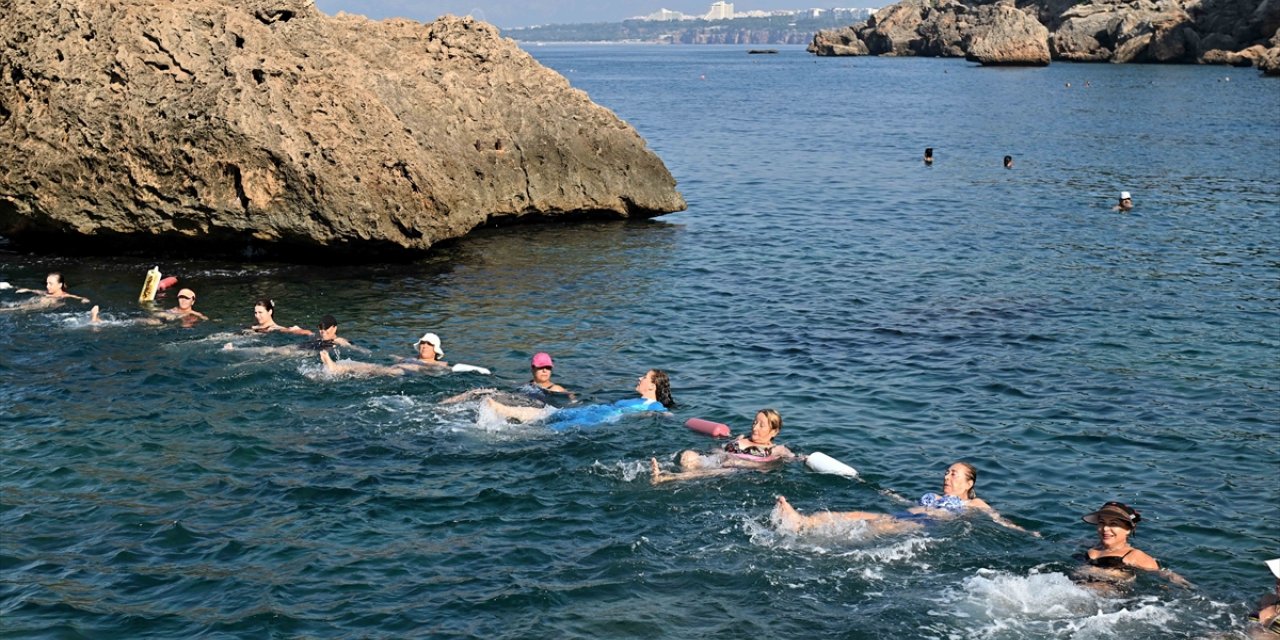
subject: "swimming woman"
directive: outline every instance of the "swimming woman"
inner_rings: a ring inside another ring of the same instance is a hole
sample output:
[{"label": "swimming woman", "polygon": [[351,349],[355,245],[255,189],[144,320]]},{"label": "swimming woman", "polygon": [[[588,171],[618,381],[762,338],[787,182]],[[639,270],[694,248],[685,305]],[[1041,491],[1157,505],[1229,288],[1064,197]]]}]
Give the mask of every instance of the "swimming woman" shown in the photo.
[{"label": "swimming woman", "polygon": [[1132,582],[1138,570],[1158,573],[1179,586],[1190,587],[1190,583],[1174,572],[1162,569],[1156,559],[1130,544],[1130,538],[1141,519],[1140,513],[1128,505],[1118,502],[1107,502],[1098,510],[1082,516],[1082,520],[1097,527],[1098,543],[1086,551],[1081,558],[1085,563],[1076,573],[1077,581],[1084,586],[1103,591],[1113,591],[1116,587]]},{"label": "swimming woman", "polygon": [[296,325],[289,327],[285,327],[277,323],[273,317],[275,305],[272,299],[263,298],[256,300],[253,311],[255,323],[245,331],[252,333],[271,333],[275,332],[309,336],[314,335],[312,331],[304,329]]},{"label": "swimming woman", "polygon": [[1280,558],[1265,561],[1275,578],[1274,591],[1263,596],[1259,602],[1257,611],[1248,618],[1252,624],[1250,630],[1251,637],[1257,640],[1273,640],[1280,637]]},{"label": "swimming woman", "polygon": [[[920,528],[922,520],[939,519],[950,519],[973,512],[984,513],[1002,526],[1019,531],[1027,531],[1000,515],[985,501],[977,497],[975,491],[977,470],[968,462],[956,462],[949,467],[944,477],[942,494],[926,493],[921,497],[918,504],[905,512],[893,515],[861,511],[845,512],[824,512],[807,516],[801,514],[782,496],[778,496],[774,516],[779,523],[780,528],[797,532],[833,524],[853,522],[865,522],[877,533],[895,533]],[[1029,532],[1038,538],[1039,532]]]},{"label": "swimming woman", "polygon": [[663,473],[656,458],[651,458],[652,483],[657,484],[668,482],[729,474],[744,469],[767,469],[779,461],[792,459],[796,457],[787,447],[773,442],[783,425],[779,412],[767,407],[757,412],[750,435],[741,435],[727,443],[722,450],[708,455],[702,455],[692,450],[683,451],[679,457],[680,472]]},{"label": "swimming woman", "polygon": [[667,373],[653,368],[640,377],[635,388],[640,397],[618,401],[610,404],[594,405],[567,408],[514,406],[503,404],[492,397],[486,398],[485,406],[500,418],[522,423],[545,419],[548,426],[558,431],[577,426],[586,426],[614,422],[626,415],[644,412],[665,412],[674,405],[670,390],[670,382]]},{"label": "swimming woman", "polygon": [[492,395],[497,403],[509,406],[533,406],[537,408],[550,404],[561,407],[575,400],[575,395],[551,380],[554,364],[550,355],[544,352],[534,354],[530,362],[531,377],[530,381],[516,389],[516,393],[504,392],[492,387],[472,389],[439,401],[444,405],[454,404]]},{"label": "swimming woman", "polygon": [[399,376],[414,372],[426,372],[436,370],[449,370],[450,364],[438,358],[443,357],[440,338],[435,333],[426,333],[416,344],[417,356],[412,359],[402,359],[394,365],[388,366],[352,361],[334,361],[325,349],[319,352],[321,361],[330,373],[354,373],[368,375],[380,375]]},{"label": "swimming woman", "polygon": [[83,303],[89,303],[90,299],[67,292],[65,280],[60,272],[52,272],[46,276],[46,289],[42,291],[34,289],[24,288],[14,289],[14,293],[35,294],[39,297],[12,306],[3,308],[2,310],[26,310],[46,308],[52,307],[68,299],[77,300]]}]

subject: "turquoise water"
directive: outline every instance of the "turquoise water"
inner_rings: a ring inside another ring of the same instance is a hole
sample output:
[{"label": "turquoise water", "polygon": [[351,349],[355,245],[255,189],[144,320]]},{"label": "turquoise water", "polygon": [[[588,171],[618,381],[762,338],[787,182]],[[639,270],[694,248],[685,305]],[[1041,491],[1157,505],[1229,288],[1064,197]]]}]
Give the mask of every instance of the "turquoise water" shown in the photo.
[{"label": "turquoise water", "polygon": [[[84,305],[0,317],[0,630],[15,638],[731,638],[764,637],[1107,638],[1238,637],[1250,604],[1273,584],[1260,561],[1280,554],[1280,119],[1280,83],[1224,67],[1058,65],[1042,69],[980,69],[958,60],[816,59],[792,47],[775,56],[749,56],[737,48],[532,47],[532,53],[638,129],[677,177],[690,210],[650,222],[486,229],[412,265],[337,267],[166,260],[213,320],[190,328],[130,325],[147,260],[0,255],[0,280],[35,287],[51,269],[103,307],[106,323],[90,327]],[[594,402],[624,399],[647,367],[669,370],[678,406],[673,415],[560,433],[478,419],[475,405],[440,406],[440,399],[479,386],[513,387],[526,379],[528,356],[541,349],[556,356],[556,380]],[[860,469],[864,482],[806,472],[800,464],[773,472],[651,487],[647,460],[715,444],[679,426],[695,415],[746,429],[755,410],[770,405],[785,417],[781,440],[800,452],[823,451]],[[946,465],[963,458],[979,467],[978,493],[1011,519],[1045,535],[1037,540],[976,517],[882,538],[855,527],[800,537],[776,530],[769,515],[779,493],[801,509],[900,510],[882,488],[910,495],[939,490]],[[447,359],[490,367],[496,373],[384,378],[324,375],[317,360],[247,350],[292,340],[240,335],[256,297],[274,297],[279,323],[312,326],[324,312],[338,316],[342,334],[373,353],[341,356],[388,363],[428,329],[442,335]],[[1149,576],[1116,598],[1081,590],[1066,578],[1095,534],[1078,517],[1112,498],[1130,502],[1145,515],[1134,543],[1197,585],[1186,591]],[[1126,215],[1110,211],[1118,190],[1133,191],[1137,208]],[[922,148],[935,147],[935,166],[921,166]]]}]

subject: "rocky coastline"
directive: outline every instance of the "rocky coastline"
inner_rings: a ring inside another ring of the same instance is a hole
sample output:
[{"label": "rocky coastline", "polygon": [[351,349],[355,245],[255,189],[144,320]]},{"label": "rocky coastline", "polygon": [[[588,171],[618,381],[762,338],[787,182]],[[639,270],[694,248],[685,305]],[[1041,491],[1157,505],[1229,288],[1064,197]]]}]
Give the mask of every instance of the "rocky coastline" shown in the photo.
[{"label": "rocky coastline", "polygon": [[446,16],[432,23],[323,14],[307,0],[15,0],[0,21],[0,188],[0,235],[23,247],[83,248],[98,252],[192,248],[228,253],[285,250],[314,256],[416,254],[482,226],[516,221],[589,217],[646,218],[686,208],[670,173],[633,128],[480,21]]},{"label": "rocky coastline", "polygon": [[807,50],[819,56],[871,55],[900,56],[964,57],[988,65],[1044,65],[1053,60],[1083,62],[1146,63],[1190,63],[1256,66],[1264,75],[1280,75],[1280,0],[1093,0],[1076,3],[1069,0],[906,0],[885,8],[864,23],[816,33]]}]

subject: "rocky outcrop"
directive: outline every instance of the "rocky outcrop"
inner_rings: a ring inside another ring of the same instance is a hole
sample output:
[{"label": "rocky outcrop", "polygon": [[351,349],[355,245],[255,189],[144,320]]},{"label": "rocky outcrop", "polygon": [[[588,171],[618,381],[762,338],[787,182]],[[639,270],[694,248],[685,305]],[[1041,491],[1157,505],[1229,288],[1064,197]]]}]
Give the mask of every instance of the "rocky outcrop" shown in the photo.
[{"label": "rocky outcrop", "polygon": [[[883,8],[865,23],[839,30],[844,51],[857,49],[846,33],[863,42],[871,55],[963,56],[987,64],[1046,64],[1048,59],[1089,62],[1195,62],[1239,64],[1246,59],[1261,64],[1266,57],[1251,47],[1263,46],[1280,26],[1280,0],[1044,0],[910,0]],[[832,47],[813,46],[810,50],[821,55],[841,55]],[[815,34],[814,42],[834,40],[837,31]],[[1040,46],[1041,33],[1037,27],[1045,29],[1047,54]]]},{"label": "rocky outcrop", "polygon": [[85,240],[98,246],[171,247],[191,242],[238,251],[247,244],[360,252],[420,251],[485,224],[529,216],[540,218],[580,215],[650,216],[685,208],[669,172],[633,129],[481,22],[448,16],[433,23],[323,15],[305,0],[12,0],[0,23],[0,235],[31,243]]},{"label": "rocky outcrop", "polygon": [[965,42],[966,58],[984,65],[1048,65],[1050,61],[1048,42],[1048,30],[1033,16],[1010,5],[981,6],[975,13],[975,25],[966,36]]},{"label": "rocky outcrop", "polygon": [[860,40],[852,27],[847,28],[819,31],[807,48],[808,52],[824,56],[857,56],[868,55],[869,51],[864,43]]}]

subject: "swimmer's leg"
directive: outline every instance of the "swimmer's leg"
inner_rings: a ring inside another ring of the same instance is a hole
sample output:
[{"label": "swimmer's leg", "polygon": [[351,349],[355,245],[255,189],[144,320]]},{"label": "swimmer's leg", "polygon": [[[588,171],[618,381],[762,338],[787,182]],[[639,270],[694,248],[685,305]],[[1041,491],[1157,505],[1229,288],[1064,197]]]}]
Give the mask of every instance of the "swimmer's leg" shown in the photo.
[{"label": "swimmer's leg", "polygon": [[467,401],[481,396],[494,394],[498,390],[494,388],[482,388],[469,390],[442,400],[438,403],[443,405],[454,404]]},{"label": "swimmer's leg", "polygon": [[326,350],[319,350],[319,356],[321,361],[326,370],[331,373],[340,373],[343,371],[332,359]]},{"label": "swimmer's leg", "polygon": [[101,308],[97,305],[94,305],[90,310],[90,323],[96,324],[100,322],[99,312]]},{"label": "swimmer's leg", "polygon": [[486,398],[486,405],[498,416],[505,419],[514,419],[520,422],[529,422],[540,418],[546,415],[546,411],[542,408],[528,407],[514,407],[502,404],[491,398]]},{"label": "swimmer's leg", "polygon": [[799,532],[807,529],[844,522],[863,521],[874,521],[877,527],[882,525],[892,527],[899,521],[887,515],[861,511],[847,512],[823,512],[808,516],[801,514],[782,496],[778,496],[773,514],[773,518],[779,529],[794,532]]},{"label": "swimmer's leg", "polygon": [[[736,472],[736,469],[724,468],[696,468],[688,471],[668,473],[662,473],[656,458],[651,458],[651,482],[656,485],[667,482],[687,480],[717,476],[728,475]],[[696,452],[688,451],[684,453],[690,453],[697,457]]]},{"label": "swimmer's leg", "polygon": [[690,450],[684,450],[679,457],[679,465],[682,470],[694,470],[701,467],[701,455],[694,451]]}]

